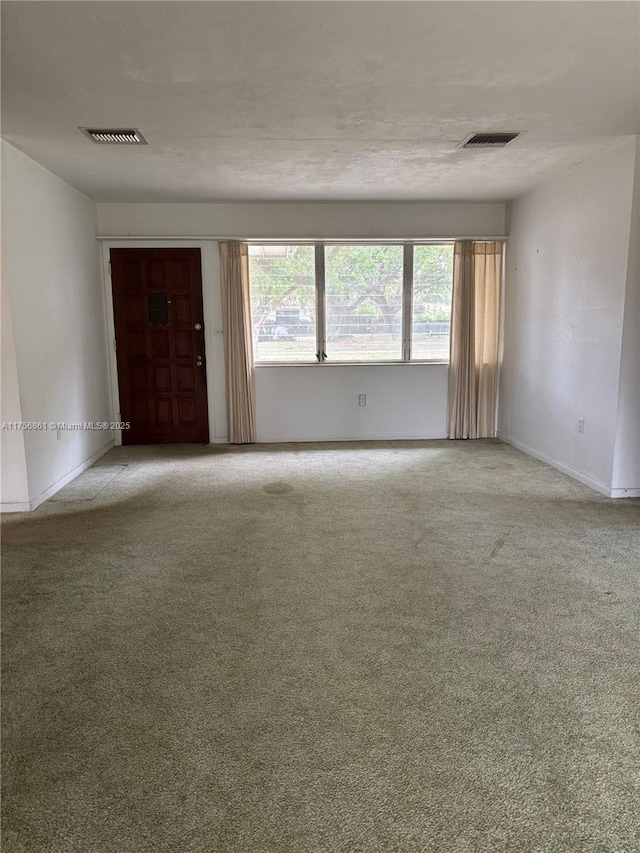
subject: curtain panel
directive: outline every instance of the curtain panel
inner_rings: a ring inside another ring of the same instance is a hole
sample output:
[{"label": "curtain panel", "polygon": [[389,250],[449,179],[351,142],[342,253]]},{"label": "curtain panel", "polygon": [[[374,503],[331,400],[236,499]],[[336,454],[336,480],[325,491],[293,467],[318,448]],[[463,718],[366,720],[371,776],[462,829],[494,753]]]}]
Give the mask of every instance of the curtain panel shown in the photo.
[{"label": "curtain panel", "polygon": [[254,364],[249,289],[248,249],[246,245],[238,242],[220,242],[221,278],[227,410],[229,441],[235,444],[251,443],[255,441],[255,426],[254,401],[255,395]]},{"label": "curtain panel", "polygon": [[495,415],[497,384],[499,329],[503,242],[460,241],[455,244],[451,325],[448,403],[448,437],[454,439],[469,439],[495,437]]}]

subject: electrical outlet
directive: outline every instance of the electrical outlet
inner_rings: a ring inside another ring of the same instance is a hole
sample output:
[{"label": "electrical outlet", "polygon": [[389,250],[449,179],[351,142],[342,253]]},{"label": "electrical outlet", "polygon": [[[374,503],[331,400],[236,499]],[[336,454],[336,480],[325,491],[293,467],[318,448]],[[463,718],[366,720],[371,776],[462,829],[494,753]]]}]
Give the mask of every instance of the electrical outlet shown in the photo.
[{"label": "electrical outlet", "polygon": [[585,424],[584,417],[583,419],[582,417],[578,419],[577,424],[577,429],[579,433],[584,433],[585,428]]},{"label": "electrical outlet", "polygon": [[360,394],[358,398],[358,405],[361,407],[365,407],[367,404],[367,395],[365,394]]}]

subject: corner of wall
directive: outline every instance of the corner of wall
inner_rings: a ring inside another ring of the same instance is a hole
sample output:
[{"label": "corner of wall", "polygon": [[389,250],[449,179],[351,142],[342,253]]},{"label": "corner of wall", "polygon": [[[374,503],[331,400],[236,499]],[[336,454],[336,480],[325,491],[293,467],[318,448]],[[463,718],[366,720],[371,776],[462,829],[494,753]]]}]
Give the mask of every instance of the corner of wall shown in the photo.
[{"label": "corner of wall", "polygon": [[0,498],[2,512],[21,511],[29,509],[29,496],[24,431],[13,426],[23,422],[20,398],[8,279],[3,270],[1,290],[1,405],[2,429],[0,435],[0,447],[1,475]]},{"label": "corner of wall", "polygon": [[612,483],[612,490],[616,492],[616,496],[640,496],[640,490],[640,202],[640,134],[636,138],[634,186],[629,236],[629,245],[618,391],[618,405]]}]

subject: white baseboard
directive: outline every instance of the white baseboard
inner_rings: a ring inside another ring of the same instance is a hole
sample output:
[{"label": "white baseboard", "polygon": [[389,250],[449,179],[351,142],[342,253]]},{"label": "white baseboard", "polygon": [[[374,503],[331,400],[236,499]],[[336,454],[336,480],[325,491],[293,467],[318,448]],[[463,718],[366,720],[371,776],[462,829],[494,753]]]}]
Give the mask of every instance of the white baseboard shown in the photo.
[{"label": "white baseboard", "polygon": [[42,492],[41,494],[27,502],[4,503],[0,504],[0,512],[4,513],[9,512],[25,512],[34,510],[93,464],[110,450],[114,445],[113,439],[90,457],[78,465]]},{"label": "white baseboard", "polygon": [[606,497],[614,497],[633,496],[631,495],[616,495],[611,492],[620,490],[613,490],[606,484],[584,473],[546,455],[508,436],[498,433],[498,438],[505,443],[510,445],[532,457],[537,459],[555,468],[561,472],[596,491]]},{"label": "white baseboard", "polygon": [[31,511],[32,508],[30,502],[26,501],[19,502],[6,502],[0,503],[0,514],[9,513],[26,512]]},{"label": "white baseboard", "polygon": [[613,498],[640,498],[640,488],[616,488],[611,490],[610,496]]},{"label": "white baseboard", "polygon": [[447,438],[446,434],[418,434],[414,433],[406,434],[395,434],[389,435],[372,434],[342,435],[324,435],[299,437],[287,435],[287,437],[261,434],[257,436],[256,443],[306,443],[339,442],[374,441],[435,440],[442,440]]}]

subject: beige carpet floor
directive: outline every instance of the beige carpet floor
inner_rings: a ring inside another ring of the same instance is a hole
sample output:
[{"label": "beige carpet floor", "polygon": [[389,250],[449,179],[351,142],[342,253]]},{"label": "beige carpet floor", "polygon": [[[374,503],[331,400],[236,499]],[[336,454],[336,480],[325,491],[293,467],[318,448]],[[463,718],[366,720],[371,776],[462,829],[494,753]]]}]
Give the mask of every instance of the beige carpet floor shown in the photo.
[{"label": "beige carpet floor", "polygon": [[116,449],[33,514],[6,518],[2,525],[4,661],[3,850],[7,853],[492,853],[636,853],[640,850],[639,745],[640,500],[610,501],[497,441]]}]

